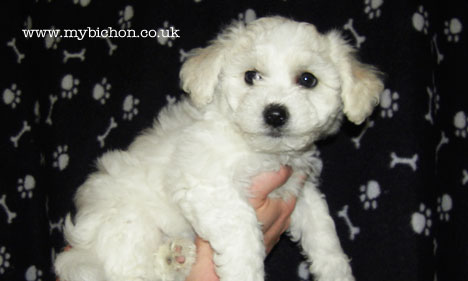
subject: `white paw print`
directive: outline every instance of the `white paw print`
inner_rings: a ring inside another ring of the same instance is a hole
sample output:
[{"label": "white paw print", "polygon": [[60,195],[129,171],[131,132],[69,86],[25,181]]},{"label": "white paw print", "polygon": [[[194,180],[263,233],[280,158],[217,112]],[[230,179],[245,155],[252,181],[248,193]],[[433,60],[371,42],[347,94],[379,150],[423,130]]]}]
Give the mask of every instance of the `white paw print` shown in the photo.
[{"label": "white paw print", "polygon": [[423,234],[427,236],[429,236],[430,232],[430,229],[432,225],[432,218],[431,220],[432,211],[428,208],[422,203],[421,202],[419,209],[419,211],[412,214],[411,220],[411,224],[414,231],[418,234]]},{"label": "white paw print", "polygon": [[453,204],[451,196],[447,194],[442,195],[444,196],[438,198],[438,204],[437,211],[439,214],[439,219],[442,221],[449,221],[450,217],[450,216],[449,212],[452,210],[453,206]]},{"label": "white paw print", "polygon": [[80,83],[79,79],[75,78],[70,74],[66,74],[62,79],[61,83],[62,93],[62,97],[65,98],[71,99],[72,97],[78,93],[78,91],[77,87]]},{"label": "white paw print", "polygon": [[[58,44],[61,40],[61,38],[57,36],[57,37],[54,36],[50,36],[50,34],[47,34],[44,39],[45,39],[45,48],[48,49],[52,49],[56,50],[58,46]],[[49,29],[54,30],[55,30],[55,27],[53,26]]]},{"label": "white paw print", "polygon": [[2,246],[1,248],[0,246],[0,274],[4,274],[6,271],[10,266],[10,261],[11,255],[6,251],[6,247]]},{"label": "white paw print", "polygon": [[33,265],[26,270],[25,277],[25,279],[28,281],[42,281],[43,274],[42,270],[37,269],[37,267]]},{"label": "white paw print", "polygon": [[5,89],[3,92],[3,100],[5,104],[10,106],[14,109],[21,101],[20,97],[21,95],[21,90],[19,89],[18,88],[16,84],[12,84],[10,88]]},{"label": "white paw print", "polygon": [[435,90],[434,92],[434,96],[433,100],[434,108],[434,113],[437,113],[439,111],[440,107],[440,96]]},{"label": "white paw print", "polygon": [[66,145],[62,146],[58,146],[56,150],[53,154],[54,159],[55,159],[53,163],[53,167],[57,168],[61,171],[65,169],[68,166],[70,158],[69,159],[68,150],[68,146]]},{"label": "white paw print", "polygon": [[171,31],[174,27],[169,25],[168,21],[165,21],[163,24],[163,28],[158,29],[158,31],[157,40],[159,44],[164,46],[167,45],[168,47],[172,47],[173,45],[173,41],[177,38],[173,37],[172,36]]},{"label": "white paw print", "polygon": [[124,8],[125,9],[119,11],[119,17],[118,24],[120,25],[121,29],[129,29],[131,26],[131,19],[133,18],[134,14],[134,10],[132,6],[128,5]]},{"label": "white paw print", "polygon": [[132,120],[134,116],[136,116],[138,113],[137,105],[139,104],[139,99],[136,98],[131,95],[128,95],[125,99],[123,103],[123,112],[124,110],[123,119],[126,120]]},{"label": "white paw print", "polygon": [[385,89],[381,94],[380,101],[381,112],[381,116],[384,118],[391,118],[394,116],[394,112],[398,111],[399,107],[397,101],[399,98],[399,94],[396,92],[392,93],[389,89]]},{"label": "white paw print", "polygon": [[102,104],[105,104],[108,99],[110,98],[110,94],[109,92],[111,88],[111,86],[106,77],[104,77],[101,81],[101,82],[95,84],[95,85],[92,92],[93,96],[94,99],[98,101]]},{"label": "white paw print", "polygon": [[368,14],[369,19],[377,18],[380,17],[381,13],[380,7],[382,6],[383,2],[383,0],[365,0],[365,6],[366,6],[364,11],[367,15]]},{"label": "white paw print", "polygon": [[420,32],[424,32],[426,35],[428,32],[429,25],[428,16],[429,16],[427,10],[426,12],[424,8],[421,4],[421,6],[419,6],[418,11],[413,14],[412,21],[413,25],[416,30]]},{"label": "white paw print", "polygon": [[76,4],[80,4],[83,8],[84,7],[88,6],[91,1],[92,0],[73,0],[73,2],[76,6]]},{"label": "white paw print", "polygon": [[468,131],[468,119],[465,113],[466,112],[461,111],[455,114],[454,118],[455,134],[458,137],[466,138]]},{"label": "white paw print", "polygon": [[362,185],[360,188],[361,196],[360,194],[360,199],[363,204],[364,209],[367,210],[370,208],[375,209],[378,207],[377,200],[381,193],[381,189],[378,182],[372,180],[367,183],[367,185]]},{"label": "white paw print", "polygon": [[459,40],[459,34],[461,33],[462,29],[462,23],[456,18],[454,18],[449,21],[445,21],[444,26],[445,24],[444,32],[449,42],[458,42]]},{"label": "white paw print", "polygon": [[34,177],[30,175],[27,175],[23,178],[18,179],[17,184],[18,182],[18,187],[17,189],[20,194],[22,199],[28,198],[32,198],[33,194],[33,190],[35,187],[35,179]]},{"label": "white paw print", "polygon": [[310,280],[309,263],[305,261],[304,261],[300,263],[298,267],[298,272],[297,272],[299,277],[301,281],[308,281]]},{"label": "white paw print", "polygon": [[255,11],[252,9],[248,9],[243,13],[238,14],[238,19],[244,22],[245,23],[249,23],[256,19],[257,17]]}]

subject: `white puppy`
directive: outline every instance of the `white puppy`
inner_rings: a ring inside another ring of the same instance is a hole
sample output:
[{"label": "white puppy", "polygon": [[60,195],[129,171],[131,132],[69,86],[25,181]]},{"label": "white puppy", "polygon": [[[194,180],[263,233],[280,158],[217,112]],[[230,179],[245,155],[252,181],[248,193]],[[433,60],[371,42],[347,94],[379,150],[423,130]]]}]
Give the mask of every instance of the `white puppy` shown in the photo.
[{"label": "white puppy", "polygon": [[[281,165],[289,165],[295,171],[287,183],[271,195],[279,197],[299,196],[291,218],[290,237],[300,243],[311,264],[310,271],[320,280],[354,280],[348,260],[341,247],[326,202],[316,186],[322,165],[313,142],[337,131],[344,113],[353,123],[362,123],[377,103],[383,85],[374,69],[358,62],[353,55],[354,51],[336,31],[320,34],[313,25],[276,17],[260,19],[248,24],[236,23],[227,28],[208,47],[194,50],[180,71],[182,87],[191,97],[163,108],[155,125],[136,139],[127,151],[110,151],[98,160],[97,170],[79,189],[76,196],[77,213],[73,222],[68,218],[65,227],[66,240],[72,248],[56,257],[55,268],[62,281],[89,281],[184,280],[195,258],[194,238],[196,234],[209,241],[215,252],[214,260],[217,266],[217,273],[222,281],[263,281],[265,252],[261,228],[254,210],[248,203],[248,189],[252,177],[264,171],[279,169]],[[306,174],[309,178],[302,189],[300,181]]]}]

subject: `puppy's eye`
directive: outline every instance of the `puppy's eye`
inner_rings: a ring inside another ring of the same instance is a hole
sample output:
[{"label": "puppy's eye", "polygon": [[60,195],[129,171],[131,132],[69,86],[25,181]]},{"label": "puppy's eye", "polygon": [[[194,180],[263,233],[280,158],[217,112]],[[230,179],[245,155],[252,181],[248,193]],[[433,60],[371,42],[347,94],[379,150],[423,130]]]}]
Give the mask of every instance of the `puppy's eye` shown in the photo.
[{"label": "puppy's eye", "polygon": [[253,85],[254,81],[256,80],[260,80],[261,78],[260,74],[257,71],[253,70],[249,70],[251,71],[246,71],[244,77],[245,82],[249,85]]},{"label": "puppy's eye", "polygon": [[318,79],[312,74],[308,72],[303,72],[298,78],[298,79],[297,83],[302,86],[306,88],[314,88],[318,83]]}]

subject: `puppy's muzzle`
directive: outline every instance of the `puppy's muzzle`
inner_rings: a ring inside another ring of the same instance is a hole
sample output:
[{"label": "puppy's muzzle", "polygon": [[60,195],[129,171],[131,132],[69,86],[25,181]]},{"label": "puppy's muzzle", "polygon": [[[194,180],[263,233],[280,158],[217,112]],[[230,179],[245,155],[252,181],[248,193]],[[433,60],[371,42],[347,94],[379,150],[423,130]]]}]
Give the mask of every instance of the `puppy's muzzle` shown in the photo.
[{"label": "puppy's muzzle", "polygon": [[287,108],[283,105],[279,104],[271,104],[266,107],[265,108],[263,112],[263,116],[265,124],[269,126],[270,128],[278,130],[279,129],[285,125],[288,121],[289,117],[289,113]]}]

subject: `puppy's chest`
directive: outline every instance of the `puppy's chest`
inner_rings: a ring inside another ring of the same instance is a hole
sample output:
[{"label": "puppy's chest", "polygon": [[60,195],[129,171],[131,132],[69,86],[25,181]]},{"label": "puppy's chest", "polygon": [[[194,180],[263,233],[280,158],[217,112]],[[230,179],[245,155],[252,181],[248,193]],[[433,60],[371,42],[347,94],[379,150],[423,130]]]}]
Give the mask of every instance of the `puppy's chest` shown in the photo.
[{"label": "puppy's chest", "polygon": [[[264,158],[260,165],[264,166],[256,174],[265,171],[278,170],[282,166],[288,166],[292,168],[293,172],[285,184],[273,191],[269,196],[273,198],[281,198],[286,199],[292,196],[299,196],[305,181],[308,181],[316,184],[322,168],[322,161],[318,156],[318,152],[314,151],[310,151],[301,154],[289,155],[270,155]],[[264,159],[268,157],[268,160]]]}]

